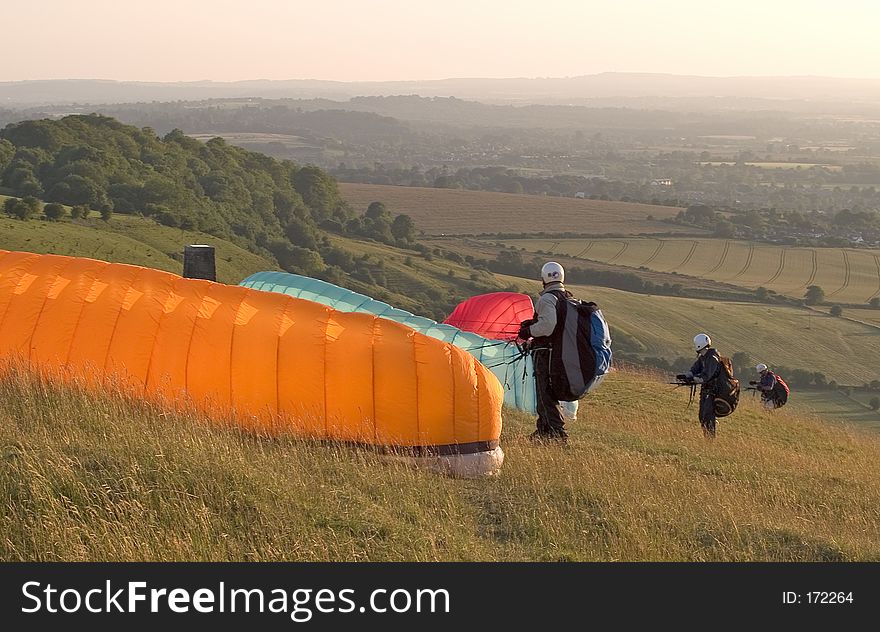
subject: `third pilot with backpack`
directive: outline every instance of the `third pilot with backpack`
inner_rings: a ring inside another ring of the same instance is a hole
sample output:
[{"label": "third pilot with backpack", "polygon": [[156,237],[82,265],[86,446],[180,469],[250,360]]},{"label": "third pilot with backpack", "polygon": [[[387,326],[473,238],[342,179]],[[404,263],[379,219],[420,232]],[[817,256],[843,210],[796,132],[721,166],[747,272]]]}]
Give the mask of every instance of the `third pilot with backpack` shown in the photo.
[{"label": "third pilot with backpack", "polygon": [[760,363],[755,367],[760,375],[760,380],[749,382],[753,387],[761,393],[762,404],[766,410],[772,410],[784,406],[787,402],[790,391],[788,386],[782,378],[771,371],[765,363]]}]

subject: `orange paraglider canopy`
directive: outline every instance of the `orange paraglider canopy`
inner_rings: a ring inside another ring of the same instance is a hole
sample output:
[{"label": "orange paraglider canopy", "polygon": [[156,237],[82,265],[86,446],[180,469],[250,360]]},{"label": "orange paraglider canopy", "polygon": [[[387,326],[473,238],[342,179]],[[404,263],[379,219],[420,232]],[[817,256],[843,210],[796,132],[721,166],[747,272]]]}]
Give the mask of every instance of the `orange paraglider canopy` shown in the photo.
[{"label": "orange paraglider canopy", "polygon": [[501,427],[502,388],[495,376],[462,349],[418,333],[405,326],[368,314],[339,312],[320,304],[275,293],[191,279],[152,269],[80,258],[0,251],[0,359],[20,360],[61,379],[76,378],[95,385],[102,377],[120,382],[125,388],[148,398],[191,402],[208,412],[234,412],[239,423],[253,429],[290,431],[300,436],[395,448],[410,448],[421,454],[448,455],[487,453],[497,450]]}]

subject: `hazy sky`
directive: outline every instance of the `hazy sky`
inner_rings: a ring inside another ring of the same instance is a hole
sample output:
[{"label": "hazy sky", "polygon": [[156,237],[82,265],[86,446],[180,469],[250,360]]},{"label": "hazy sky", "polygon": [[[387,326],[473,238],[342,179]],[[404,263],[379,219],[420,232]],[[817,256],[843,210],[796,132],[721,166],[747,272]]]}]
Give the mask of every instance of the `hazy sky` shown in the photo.
[{"label": "hazy sky", "polygon": [[801,74],[880,78],[880,0],[608,0],[601,2],[570,0],[238,0],[4,0],[0,9],[4,26],[0,43],[0,80],[87,78],[152,81],[274,79],[384,80],[465,77],[564,77],[608,71],[660,72],[708,75],[788,75]]}]

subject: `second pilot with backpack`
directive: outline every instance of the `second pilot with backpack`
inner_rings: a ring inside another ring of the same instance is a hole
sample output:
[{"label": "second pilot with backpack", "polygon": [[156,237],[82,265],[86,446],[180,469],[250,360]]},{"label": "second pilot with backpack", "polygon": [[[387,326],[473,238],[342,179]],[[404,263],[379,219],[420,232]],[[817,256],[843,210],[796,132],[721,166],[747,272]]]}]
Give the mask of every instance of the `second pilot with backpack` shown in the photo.
[{"label": "second pilot with backpack", "polygon": [[700,395],[699,418],[704,434],[707,438],[714,438],[716,433],[716,420],[733,412],[736,407],[739,396],[739,383],[734,377],[729,359],[722,357],[711,345],[711,339],[706,333],[699,333],[694,338],[694,348],[698,356],[689,372],[676,376],[686,383],[701,385]]}]

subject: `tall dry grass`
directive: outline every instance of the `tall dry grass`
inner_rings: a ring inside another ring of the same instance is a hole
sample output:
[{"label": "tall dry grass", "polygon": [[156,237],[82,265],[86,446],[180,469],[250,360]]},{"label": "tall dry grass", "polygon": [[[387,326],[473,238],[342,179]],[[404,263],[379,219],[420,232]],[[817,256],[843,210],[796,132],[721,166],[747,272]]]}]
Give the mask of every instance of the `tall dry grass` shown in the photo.
[{"label": "tall dry grass", "polygon": [[76,386],[58,386],[19,369],[0,378],[0,560],[879,560],[880,552],[880,439],[874,435],[780,412],[767,416],[747,398],[733,416],[720,422],[718,439],[708,443],[702,436],[694,409],[686,410],[686,397],[645,375],[614,373],[598,393],[583,402],[568,448],[534,446],[525,438],[533,423],[527,416],[507,410],[503,442],[507,458],[499,478],[456,481],[388,461],[366,450],[249,434],[190,413],[170,412],[111,391],[96,395]]}]

